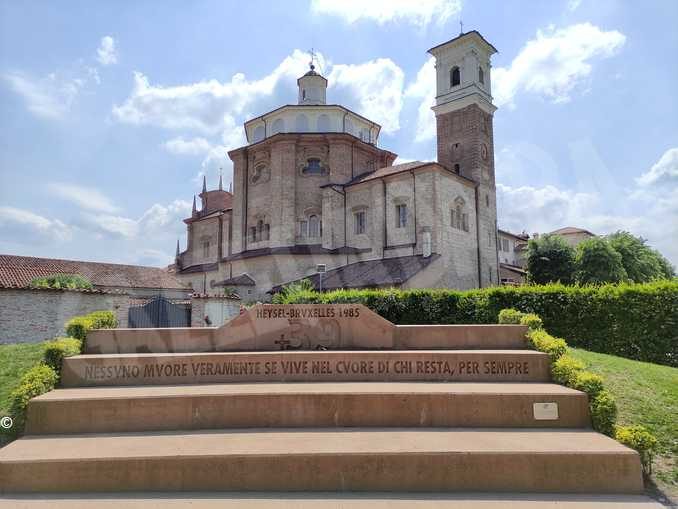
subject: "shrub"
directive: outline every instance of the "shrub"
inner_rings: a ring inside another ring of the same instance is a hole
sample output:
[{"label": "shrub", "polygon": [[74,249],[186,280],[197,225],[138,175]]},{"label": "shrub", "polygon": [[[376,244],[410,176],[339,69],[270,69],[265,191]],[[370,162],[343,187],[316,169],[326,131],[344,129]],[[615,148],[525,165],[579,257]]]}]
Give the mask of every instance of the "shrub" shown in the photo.
[{"label": "shrub", "polygon": [[84,342],[88,331],[93,329],[114,328],[118,325],[117,319],[114,313],[110,311],[96,311],[84,316],[78,316],[71,319],[64,325],[68,336],[79,339]]},{"label": "shrub", "polygon": [[642,425],[634,425],[630,426],[617,426],[615,429],[615,439],[621,443],[635,450],[639,453],[644,472],[649,476],[652,472],[652,462],[653,456],[657,449],[658,443],[657,439]]},{"label": "shrub", "polygon": [[62,289],[92,289],[93,287],[92,283],[87,279],[80,275],[57,274],[48,276],[35,278],[29,283],[31,287],[39,288]]},{"label": "shrub", "polygon": [[522,325],[526,325],[529,329],[534,330],[538,330],[543,328],[543,322],[539,316],[533,313],[529,313],[523,315],[519,323]]},{"label": "shrub", "polygon": [[573,388],[586,393],[590,399],[594,398],[604,389],[602,376],[586,371],[581,371],[576,374],[574,381]]},{"label": "shrub", "polygon": [[556,361],[564,355],[567,351],[567,344],[563,339],[555,338],[542,329],[530,330],[527,334],[527,341],[530,346],[536,350],[549,354],[550,359],[552,363]]},{"label": "shrub", "polygon": [[520,324],[521,320],[525,314],[515,309],[507,308],[508,309],[503,309],[499,312],[498,319],[498,324]]},{"label": "shrub", "polygon": [[12,429],[14,435],[20,434],[23,430],[25,425],[28,402],[33,398],[50,391],[54,388],[58,380],[58,375],[53,369],[45,364],[38,364],[26,372],[22,377],[18,387],[11,392],[10,397],[10,413],[14,422]]},{"label": "shrub", "polygon": [[609,436],[613,436],[614,430],[614,425],[617,415],[617,409],[615,401],[612,395],[606,390],[601,390],[596,397],[590,400],[590,409],[593,428],[601,433]]},{"label": "shrub", "polygon": [[552,377],[554,381],[562,385],[573,387],[580,372],[584,370],[584,364],[569,355],[563,355],[552,363],[551,370]]},{"label": "shrub", "polygon": [[657,281],[645,284],[625,284],[581,287],[553,284],[541,286],[501,287],[465,291],[447,290],[340,290],[321,294],[311,291],[305,291],[288,298],[283,303],[362,303],[385,318],[397,324],[447,324],[496,323],[501,309],[512,308],[524,313],[536,313],[543,321],[543,327],[555,336],[564,338],[571,346],[643,361],[678,366],[678,281]]},{"label": "shrub", "polygon": [[66,324],[65,327],[67,335],[71,337],[76,338],[82,341],[86,340],[86,335],[89,330],[92,329],[92,325],[93,321],[89,318],[82,316],[71,318]]},{"label": "shrub", "polygon": [[115,328],[119,325],[115,314],[111,311],[95,311],[85,316],[92,320],[92,329],[104,329]]},{"label": "shrub", "polygon": [[52,341],[47,342],[44,353],[44,360],[45,364],[52,368],[60,376],[62,363],[64,358],[80,354],[82,350],[82,341],[76,338],[58,338]]}]

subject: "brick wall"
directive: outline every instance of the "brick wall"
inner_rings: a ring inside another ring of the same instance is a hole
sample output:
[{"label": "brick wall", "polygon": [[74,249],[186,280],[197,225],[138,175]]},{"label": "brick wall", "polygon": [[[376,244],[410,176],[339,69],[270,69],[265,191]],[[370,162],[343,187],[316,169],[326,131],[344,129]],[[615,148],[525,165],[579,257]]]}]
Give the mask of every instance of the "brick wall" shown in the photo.
[{"label": "brick wall", "polygon": [[83,315],[98,310],[111,310],[116,312],[120,328],[128,326],[129,295],[88,293],[75,291],[47,290],[0,289],[0,344],[24,342],[35,343],[64,334],[64,325],[66,321],[75,316]]}]

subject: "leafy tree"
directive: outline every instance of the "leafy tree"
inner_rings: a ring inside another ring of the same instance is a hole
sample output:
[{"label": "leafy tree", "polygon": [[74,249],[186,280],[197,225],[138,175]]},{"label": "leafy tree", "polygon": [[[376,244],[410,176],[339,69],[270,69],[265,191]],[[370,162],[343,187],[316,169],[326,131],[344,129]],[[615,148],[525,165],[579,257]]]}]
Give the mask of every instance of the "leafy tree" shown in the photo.
[{"label": "leafy tree", "polygon": [[527,264],[528,277],[531,283],[544,284],[551,282],[559,282],[566,284],[572,284],[575,267],[575,251],[561,236],[548,234],[535,239],[531,239],[528,243]]},{"label": "leafy tree", "polygon": [[87,279],[80,275],[62,274],[56,274],[48,276],[35,278],[31,281],[30,286],[36,288],[67,289],[93,289],[92,283]]},{"label": "leafy tree", "polygon": [[616,251],[608,241],[602,237],[593,237],[582,242],[577,246],[576,257],[575,261],[576,265],[576,282],[584,284],[616,283],[624,281],[628,278],[626,271],[622,263],[622,255]]},{"label": "leafy tree", "polygon": [[618,231],[606,237],[610,244],[622,257],[622,264],[626,272],[629,279],[637,283],[647,282],[658,279],[671,279],[674,275],[673,266],[657,251],[646,245],[646,240],[640,237],[637,237],[626,231]]}]

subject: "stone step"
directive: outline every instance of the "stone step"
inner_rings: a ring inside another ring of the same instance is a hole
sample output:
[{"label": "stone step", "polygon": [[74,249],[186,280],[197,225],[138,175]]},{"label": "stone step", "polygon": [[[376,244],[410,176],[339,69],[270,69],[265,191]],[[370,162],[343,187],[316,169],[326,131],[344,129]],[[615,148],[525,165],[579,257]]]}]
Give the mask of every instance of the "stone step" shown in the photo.
[{"label": "stone step", "polygon": [[194,509],[498,509],[662,509],[662,505],[643,495],[555,494],[523,494],[513,493],[491,494],[469,493],[399,494],[373,493],[289,493],[283,492],[257,493],[165,493],[116,494],[25,494],[0,497],[0,509],[137,509],[142,507],[146,509],[183,509],[187,507]]},{"label": "stone step", "polygon": [[52,434],[263,427],[358,427],[363,426],[398,427],[588,427],[590,423],[587,394],[554,384],[528,383],[355,382],[214,384],[173,386],[80,388],[58,389],[31,400],[28,410],[27,434]]},{"label": "stone step", "polygon": [[446,491],[596,493],[641,494],[643,489],[639,454],[607,437],[588,430],[516,429],[408,429],[344,428],[340,429],[257,429],[218,431],[72,435],[26,436],[0,449],[0,475],[2,492],[106,492],[129,491],[412,491],[427,492]]},{"label": "stone step", "polygon": [[321,351],[234,352],[158,354],[81,355],[64,359],[62,374],[62,387],[196,384],[201,383],[299,381],[439,381],[510,382],[550,382],[549,358],[546,354],[530,350],[390,350],[364,351],[327,350]]}]

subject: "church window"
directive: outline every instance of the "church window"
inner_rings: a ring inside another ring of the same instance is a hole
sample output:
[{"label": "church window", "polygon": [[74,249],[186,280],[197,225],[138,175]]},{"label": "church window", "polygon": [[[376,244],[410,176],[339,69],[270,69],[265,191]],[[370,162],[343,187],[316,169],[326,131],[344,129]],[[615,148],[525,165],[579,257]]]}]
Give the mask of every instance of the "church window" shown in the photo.
[{"label": "church window", "polygon": [[305,100],[306,96],[306,92],[305,89],[302,89],[302,100]]},{"label": "church window", "polygon": [[320,132],[330,132],[331,130],[330,125],[330,121],[329,116],[325,114],[321,114],[318,118],[317,123],[317,130]]},{"label": "church window", "polygon": [[486,206],[489,207],[490,205],[489,195],[486,194],[485,199],[486,197]]},{"label": "church window", "polygon": [[355,213],[355,234],[364,234],[366,230],[366,214],[364,210],[363,211],[359,211]]},{"label": "church window", "polygon": [[256,127],[253,134],[253,140],[254,142],[258,142],[264,139],[265,137],[265,131],[264,126],[259,125],[261,126]]},{"label": "church window", "polygon": [[257,224],[256,239],[258,241],[262,240],[263,234],[264,225],[263,220],[259,220]]},{"label": "church window", "polygon": [[257,231],[256,227],[250,227],[250,242],[256,242],[256,235]]},{"label": "church window", "polygon": [[269,224],[265,224],[263,230],[263,240],[267,241],[270,240],[270,226]]},{"label": "church window", "polygon": [[460,173],[460,166],[457,162],[455,165],[454,163],[454,172],[458,174]]},{"label": "church window", "polygon": [[308,221],[302,220],[300,223],[299,233],[300,237],[307,237],[308,235]]},{"label": "church window", "polygon": [[309,132],[308,118],[304,114],[300,114],[296,117],[295,128],[296,132]]},{"label": "church window", "polygon": [[397,204],[396,207],[396,227],[398,228],[407,227],[407,205],[403,204]]},{"label": "church window", "polygon": [[462,207],[459,203],[456,208],[456,223],[455,227],[460,230],[463,229],[462,208]]},{"label": "church window", "polygon": [[279,133],[284,132],[285,128],[284,119],[280,118],[278,118],[273,122],[272,127],[272,133],[275,134]]},{"label": "church window", "polygon": [[308,222],[308,238],[315,238],[320,237],[322,232],[321,227],[321,223],[320,218],[316,215],[310,215]]},{"label": "church window", "polygon": [[454,66],[450,71],[450,87],[454,87],[460,85],[460,70],[458,66]]},{"label": "church window", "polygon": [[468,218],[468,214],[467,213],[463,213],[462,216],[462,229],[466,232],[470,231],[469,230]]},{"label": "church window", "polygon": [[203,241],[202,245],[203,249],[203,256],[204,258],[208,258],[210,254],[210,243],[208,239],[207,241]]},{"label": "church window", "polygon": [[455,214],[456,213],[455,209],[451,209],[450,214],[450,225],[453,227],[455,227],[456,223]]},{"label": "church window", "polygon": [[484,72],[482,68],[483,67],[479,67],[479,82],[482,84],[484,84]]},{"label": "church window", "polygon": [[305,174],[322,174],[323,171],[320,159],[316,158],[309,158],[306,165],[302,171]]}]

